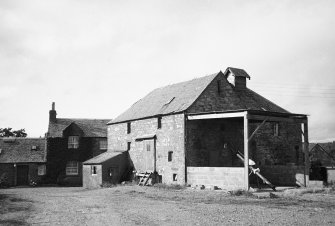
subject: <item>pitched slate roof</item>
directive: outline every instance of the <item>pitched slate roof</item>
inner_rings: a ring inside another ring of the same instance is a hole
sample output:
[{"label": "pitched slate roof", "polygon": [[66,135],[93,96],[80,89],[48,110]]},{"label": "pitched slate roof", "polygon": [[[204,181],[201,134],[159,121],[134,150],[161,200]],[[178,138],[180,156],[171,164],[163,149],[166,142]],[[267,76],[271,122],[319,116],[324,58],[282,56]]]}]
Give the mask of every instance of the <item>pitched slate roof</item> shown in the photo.
[{"label": "pitched slate roof", "polygon": [[107,152],[103,153],[95,157],[84,162],[83,164],[88,164],[86,165],[95,164],[100,164],[114,157],[122,154],[124,152]]},{"label": "pitched slate roof", "polygon": [[58,118],[57,117],[56,122],[49,122],[48,135],[48,137],[62,137],[63,135],[63,131],[72,123],[74,123],[81,128],[83,132],[85,137],[107,137],[107,123],[111,120],[109,119],[80,119],[62,118]]},{"label": "pitched slate roof", "polygon": [[109,123],[113,123],[143,118],[153,116],[181,112],[189,108],[192,104],[205,89],[210,83],[220,72],[218,73],[212,74],[204,77],[198,78],[188,81],[166,86],[164,87],[155,89],[142,99],[141,99],[134,104],[125,112]]},{"label": "pitched slate roof", "polygon": [[[198,98],[202,94],[206,88],[219,74],[223,74],[222,71],[214,74],[184,82],[171,85],[156,89],[143,98],[138,101],[126,111],[109,123],[110,124],[128,121],[145,118],[173,113],[183,112],[189,108]],[[241,90],[233,89],[233,93],[230,93],[230,97],[226,97],[232,102],[223,109],[219,110],[223,112],[227,111],[246,110],[256,110],[283,113],[291,113],[282,108],[248,88]],[[236,76],[250,78],[250,77],[245,70],[236,68],[228,67],[224,74],[230,71]]]},{"label": "pitched slate roof", "polygon": [[[1,151],[0,156],[0,163],[39,163],[46,162],[46,140],[43,138],[10,138],[12,139],[4,138],[0,138],[0,147]],[[36,150],[32,150],[32,146],[37,146]]]}]

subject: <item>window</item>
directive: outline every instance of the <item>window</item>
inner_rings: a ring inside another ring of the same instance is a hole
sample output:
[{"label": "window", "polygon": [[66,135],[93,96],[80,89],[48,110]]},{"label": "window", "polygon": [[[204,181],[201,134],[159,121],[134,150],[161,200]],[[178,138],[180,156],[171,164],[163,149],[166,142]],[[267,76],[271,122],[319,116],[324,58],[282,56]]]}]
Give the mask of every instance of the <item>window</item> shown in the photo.
[{"label": "window", "polygon": [[129,151],[131,148],[131,142],[127,142],[127,150]]},{"label": "window", "polygon": [[107,150],[107,139],[103,139],[99,141],[99,144],[100,150]]},{"label": "window", "polygon": [[127,134],[130,134],[131,132],[131,124],[129,121],[127,124]]},{"label": "window", "polygon": [[91,166],[91,174],[93,175],[97,175],[97,166]]},{"label": "window", "polygon": [[220,95],[221,93],[221,80],[218,80],[217,83],[218,94]]},{"label": "window", "polygon": [[147,143],[146,146],[146,150],[149,151],[150,151],[151,148],[149,143]]},{"label": "window", "polygon": [[67,161],[66,168],[66,175],[78,175],[78,162],[74,161],[69,161],[68,163]]},{"label": "window", "polygon": [[170,151],[168,153],[168,162],[171,162],[172,160],[173,153],[174,152]]},{"label": "window", "polygon": [[38,176],[42,176],[46,174],[46,165],[39,165],[38,168]]},{"label": "window", "polygon": [[275,123],[273,129],[273,135],[275,136],[279,136],[279,123]]},{"label": "window", "polygon": [[77,149],[79,146],[79,136],[69,136],[68,139],[68,148],[71,149]]},{"label": "window", "polygon": [[177,181],[177,174],[173,174],[173,181]]},{"label": "window", "polygon": [[160,129],[161,129],[162,125],[161,123],[162,117],[158,117],[157,122],[157,128]]},{"label": "window", "polygon": [[37,146],[32,146],[31,149],[32,151],[36,151],[37,150]]}]

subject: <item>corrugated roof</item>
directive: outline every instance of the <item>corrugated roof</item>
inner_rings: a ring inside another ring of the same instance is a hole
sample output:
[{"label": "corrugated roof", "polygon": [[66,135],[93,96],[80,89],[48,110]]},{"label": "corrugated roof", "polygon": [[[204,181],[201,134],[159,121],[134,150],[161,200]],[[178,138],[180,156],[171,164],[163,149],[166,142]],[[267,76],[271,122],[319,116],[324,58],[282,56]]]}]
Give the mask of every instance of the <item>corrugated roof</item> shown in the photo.
[{"label": "corrugated roof", "polygon": [[126,111],[109,123],[115,123],[125,121],[138,119],[158,115],[163,115],[172,113],[181,112],[187,109],[198,97],[205,89],[209,84],[220,72],[218,73],[212,74],[204,77],[198,78],[188,81],[166,86],[161,88],[155,89],[142,99],[139,100]]},{"label": "corrugated roof", "polygon": [[83,132],[85,137],[107,137],[107,123],[111,120],[109,119],[80,119],[62,118],[58,118],[57,117],[56,122],[49,122],[48,137],[62,137],[63,135],[63,131],[72,123],[74,123],[81,128]]},{"label": "corrugated roof", "polygon": [[[9,140],[5,138],[0,138],[0,147],[1,151],[0,156],[0,163],[26,163],[30,162],[30,163],[34,162],[39,163],[46,162],[46,140],[43,138],[13,138]],[[32,146],[36,146],[36,150],[32,150]]]},{"label": "corrugated roof", "polygon": [[95,157],[84,162],[83,164],[89,164],[87,165],[94,164],[100,164],[114,157],[122,154],[124,152],[107,152],[103,153]]}]

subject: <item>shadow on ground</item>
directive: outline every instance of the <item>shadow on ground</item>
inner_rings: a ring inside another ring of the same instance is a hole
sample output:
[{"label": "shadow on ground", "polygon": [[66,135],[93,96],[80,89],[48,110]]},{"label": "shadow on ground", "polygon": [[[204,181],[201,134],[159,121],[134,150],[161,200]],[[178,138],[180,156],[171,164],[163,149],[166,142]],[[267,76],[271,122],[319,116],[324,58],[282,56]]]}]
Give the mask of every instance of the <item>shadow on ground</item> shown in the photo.
[{"label": "shadow on ground", "polygon": [[0,194],[0,225],[28,225],[28,223],[24,220],[28,218],[27,217],[27,216],[31,210],[32,206],[32,201],[25,199],[20,198],[14,195]]}]

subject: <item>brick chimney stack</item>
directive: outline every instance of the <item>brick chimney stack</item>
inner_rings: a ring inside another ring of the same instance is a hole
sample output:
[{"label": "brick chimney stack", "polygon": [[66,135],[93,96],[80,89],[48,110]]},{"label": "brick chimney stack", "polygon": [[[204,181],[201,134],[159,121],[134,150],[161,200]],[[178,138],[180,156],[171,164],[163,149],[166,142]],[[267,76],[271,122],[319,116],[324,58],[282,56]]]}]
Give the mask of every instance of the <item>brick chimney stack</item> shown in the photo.
[{"label": "brick chimney stack", "polygon": [[52,102],[52,108],[49,112],[49,122],[56,122],[56,116],[57,114],[55,108],[55,102]]}]

